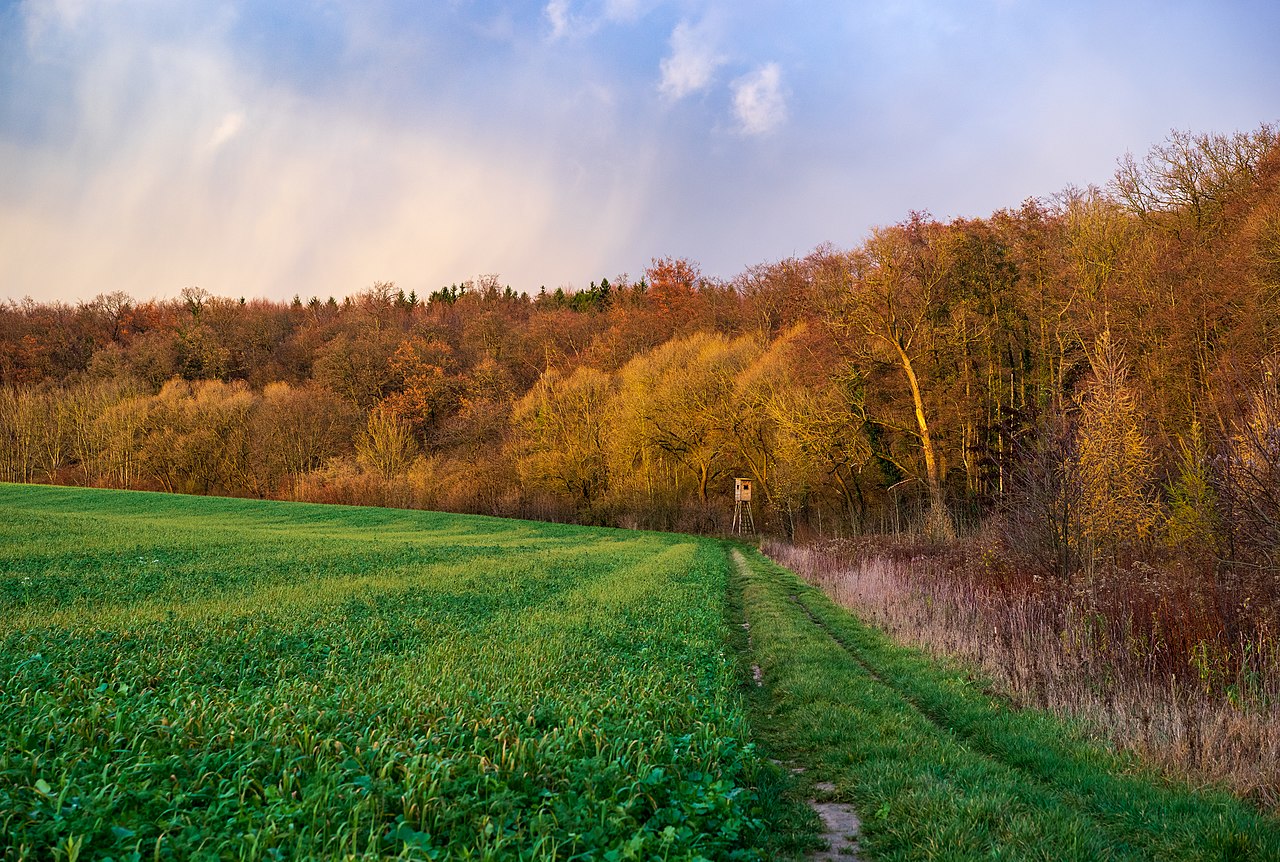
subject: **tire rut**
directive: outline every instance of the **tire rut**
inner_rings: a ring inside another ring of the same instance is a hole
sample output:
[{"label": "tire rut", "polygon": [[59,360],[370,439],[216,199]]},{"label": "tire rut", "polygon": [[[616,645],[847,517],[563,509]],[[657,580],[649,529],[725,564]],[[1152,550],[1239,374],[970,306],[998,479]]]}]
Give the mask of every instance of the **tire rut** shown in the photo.
[{"label": "tire rut", "polygon": [[804,612],[807,618],[822,631],[873,679],[893,692],[905,703],[964,751],[1024,778],[1031,783],[1044,789],[1055,798],[1091,823],[1102,833],[1110,836],[1123,844],[1129,837],[1119,833],[1075,791],[1059,784],[1044,774],[1011,761],[985,746],[977,739],[975,734],[953,726],[926,707],[911,693],[890,681],[828,625],[814,615],[797,594],[789,594],[788,599]]},{"label": "tire rut", "polygon": [[[827,799],[810,798],[805,802],[818,816],[823,825],[822,838],[827,842],[827,849],[810,853],[808,859],[812,862],[858,862],[858,839],[861,829],[861,821],[854,807],[847,803],[831,800],[829,796],[835,792],[835,785],[827,781],[819,781],[814,784],[814,788]],[[750,574],[749,564],[740,551],[733,549],[732,556],[740,575],[745,577]],[[747,634],[748,653],[754,656],[750,625],[744,606],[742,625]],[[753,681],[756,687],[763,687],[763,673],[759,664],[752,662],[751,667]],[[803,767],[792,767],[791,772],[796,773],[809,771]]]}]

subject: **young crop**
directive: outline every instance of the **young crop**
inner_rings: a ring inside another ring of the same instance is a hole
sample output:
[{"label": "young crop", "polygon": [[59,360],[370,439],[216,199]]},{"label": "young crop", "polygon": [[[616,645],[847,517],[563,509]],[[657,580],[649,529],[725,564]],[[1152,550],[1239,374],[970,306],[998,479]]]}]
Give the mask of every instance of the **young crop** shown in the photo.
[{"label": "young crop", "polygon": [[0,732],[0,857],[22,859],[297,859],[314,858],[629,859],[759,859],[766,800],[755,790],[762,761],[748,740],[732,660],[724,654],[725,556],[716,544],[679,537],[396,511],[0,485]]}]

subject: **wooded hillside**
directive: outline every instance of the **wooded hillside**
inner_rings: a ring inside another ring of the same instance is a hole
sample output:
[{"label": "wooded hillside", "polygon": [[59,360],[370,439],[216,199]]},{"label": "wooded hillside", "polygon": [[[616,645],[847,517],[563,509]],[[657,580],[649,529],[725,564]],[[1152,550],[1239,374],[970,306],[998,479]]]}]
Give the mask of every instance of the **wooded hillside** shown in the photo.
[{"label": "wooded hillside", "polygon": [[171,302],[131,300],[126,276],[80,305],[10,302],[0,308],[0,479],[407,506],[695,531],[727,527],[733,475],[753,476],[759,484],[757,522],[770,532],[840,534],[915,527],[942,537],[999,514],[1003,533],[1031,565],[1058,576],[1156,547],[1188,548],[1275,572],[1280,535],[1280,136],[1273,125],[1234,135],[1175,134],[1142,158],[1125,157],[1107,188],[1072,189],[982,218],[941,221],[916,212],[849,249],[823,245],[804,257],[755,265],[728,282],[706,277],[688,260],[658,259],[638,278],[603,279],[581,292],[518,293],[489,276],[418,296],[385,282],[345,299],[310,297],[302,284],[292,303],[215,296],[193,287]]}]

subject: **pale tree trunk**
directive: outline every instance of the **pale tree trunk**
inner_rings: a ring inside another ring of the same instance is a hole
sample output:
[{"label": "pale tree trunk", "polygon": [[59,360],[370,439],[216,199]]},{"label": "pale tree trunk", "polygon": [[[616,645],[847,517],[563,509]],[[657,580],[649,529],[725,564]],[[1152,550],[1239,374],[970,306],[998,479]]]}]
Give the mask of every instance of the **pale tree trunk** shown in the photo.
[{"label": "pale tree trunk", "polygon": [[930,509],[925,530],[931,537],[943,539],[954,538],[954,529],[944,504],[936,451],[930,434],[918,379],[911,360],[900,341],[893,338],[893,343],[910,386],[925,464],[927,485],[930,497]]}]

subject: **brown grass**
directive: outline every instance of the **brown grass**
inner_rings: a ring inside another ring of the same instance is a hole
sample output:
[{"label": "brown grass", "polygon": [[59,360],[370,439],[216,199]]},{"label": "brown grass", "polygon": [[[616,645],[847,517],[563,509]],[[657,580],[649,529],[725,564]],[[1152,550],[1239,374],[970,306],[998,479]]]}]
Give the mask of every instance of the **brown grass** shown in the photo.
[{"label": "brown grass", "polygon": [[1225,625],[1200,577],[1177,565],[1134,564],[1125,571],[1069,585],[1016,575],[997,544],[979,539],[938,551],[891,541],[829,542],[802,546],[766,541],[765,553],[903,642],[977,664],[1011,700],[1080,720],[1120,747],[1130,749],[1176,774],[1222,783],[1265,808],[1280,809],[1280,637],[1262,614],[1251,618],[1248,625]]}]

